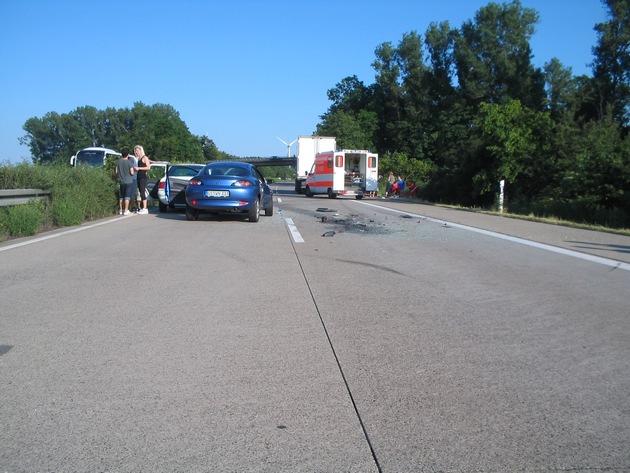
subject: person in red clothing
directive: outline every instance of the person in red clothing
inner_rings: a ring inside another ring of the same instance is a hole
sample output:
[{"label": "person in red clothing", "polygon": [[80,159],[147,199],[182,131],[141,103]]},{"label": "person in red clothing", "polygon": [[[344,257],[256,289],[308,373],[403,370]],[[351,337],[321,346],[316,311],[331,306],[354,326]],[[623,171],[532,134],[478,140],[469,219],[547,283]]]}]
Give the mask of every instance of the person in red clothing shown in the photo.
[{"label": "person in red clothing", "polygon": [[409,196],[410,197],[414,198],[417,197],[418,190],[419,190],[417,185],[413,182],[412,181],[408,181],[407,184]]}]

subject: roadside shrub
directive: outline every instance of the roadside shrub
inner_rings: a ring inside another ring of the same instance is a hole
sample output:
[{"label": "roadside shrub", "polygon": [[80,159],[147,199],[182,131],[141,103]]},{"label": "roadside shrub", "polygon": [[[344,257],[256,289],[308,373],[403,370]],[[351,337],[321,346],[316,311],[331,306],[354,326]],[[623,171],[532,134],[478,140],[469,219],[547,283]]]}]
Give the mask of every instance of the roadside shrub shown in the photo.
[{"label": "roadside shrub", "polygon": [[52,193],[52,202],[54,206],[57,200],[62,200],[64,209],[79,208],[82,214],[82,220],[91,220],[111,215],[117,204],[116,192],[117,186],[112,175],[102,168],[93,168],[81,167],[77,169],[62,167],[56,171],[55,180],[56,184]]},{"label": "roadside shrub", "polygon": [[85,218],[85,213],[81,207],[80,203],[67,194],[54,199],[51,205],[51,216],[53,225],[60,226],[70,226],[82,224]]},{"label": "roadside shrub", "polygon": [[31,202],[27,204],[7,207],[3,212],[2,221],[2,229],[11,237],[22,237],[35,235],[44,224],[45,216],[45,206],[39,202]]},{"label": "roadside shrub", "polygon": [[50,171],[54,166],[36,166],[25,163],[21,163],[13,166],[4,166],[0,167],[0,189],[13,189],[34,188],[51,189],[54,180]]},{"label": "roadside shrub", "polygon": [[525,215],[531,214],[537,217],[548,218],[555,218],[572,222],[590,225],[596,225],[616,229],[630,228],[630,213],[621,208],[606,208],[586,199],[576,199],[572,201],[547,198],[530,203],[524,202],[516,199],[509,203],[509,211],[513,213]]},{"label": "roadside shrub", "polygon": [[[80,224],[87,220],[92,220],[112,215],[117,207],[117,184],[112,173],[102,168],[92,168],[86,167],[74,168],[64,165],[35,165],[23,163],[15,165],[0,166],[0,189],[16,189],[33,188],[51,190],[50,200],[38,203],[5,208],[0,208],[0,240],[12,237],[31,235],[38,231],[55,226],[68,226]],[[34,206],[39,210],[34,212]]]}]

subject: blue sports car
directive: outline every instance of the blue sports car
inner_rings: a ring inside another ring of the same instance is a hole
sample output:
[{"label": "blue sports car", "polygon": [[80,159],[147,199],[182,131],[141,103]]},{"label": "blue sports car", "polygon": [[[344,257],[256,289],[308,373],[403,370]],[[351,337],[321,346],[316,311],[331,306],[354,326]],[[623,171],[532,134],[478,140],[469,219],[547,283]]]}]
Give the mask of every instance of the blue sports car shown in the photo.
[{"label": "blue sports car", "polygon": [[186,216],[188,220],[197,220],[201,212],[216,214],[223,212],[229,212],[246,213],[250,222],[258,222],[261,208],[265,211],[266,216],[273,216],[273,195],[265,179],[253,164],[242,162],[211,162],[202,168],[197,175],[189,181],[185,191],[186,205]]}]

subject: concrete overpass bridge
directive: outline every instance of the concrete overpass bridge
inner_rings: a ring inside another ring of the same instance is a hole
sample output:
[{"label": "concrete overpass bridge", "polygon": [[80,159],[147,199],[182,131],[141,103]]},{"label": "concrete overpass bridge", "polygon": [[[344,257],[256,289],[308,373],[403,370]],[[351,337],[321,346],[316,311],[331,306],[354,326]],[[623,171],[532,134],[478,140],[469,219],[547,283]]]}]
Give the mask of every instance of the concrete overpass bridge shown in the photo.
[{"label": "concrete overpass bridge", "polygon": [[296,166],[296,157],[280,157],[275,156],[271,157],[251,157],[238,159],[245,162],[251,163],[257,166]]}]

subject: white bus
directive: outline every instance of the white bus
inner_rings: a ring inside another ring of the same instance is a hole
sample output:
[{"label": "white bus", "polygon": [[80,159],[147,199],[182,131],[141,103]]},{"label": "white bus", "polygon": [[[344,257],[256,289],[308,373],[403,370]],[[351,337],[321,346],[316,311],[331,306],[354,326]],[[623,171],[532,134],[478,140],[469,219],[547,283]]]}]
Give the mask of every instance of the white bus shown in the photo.
[{"label": "white bus", "polygon": [[76,167],[82,165],[87,165],[93,167],[97,167],[104,166],[107,158],[111,156],[118,158],[122,156],[120,153],[110,149],[101,147],[90,147],[81,150],[75,155],[70,158],[70,165]]}]

